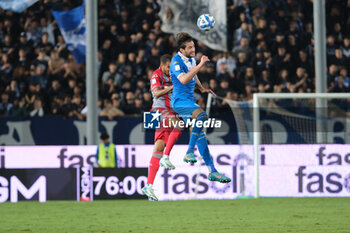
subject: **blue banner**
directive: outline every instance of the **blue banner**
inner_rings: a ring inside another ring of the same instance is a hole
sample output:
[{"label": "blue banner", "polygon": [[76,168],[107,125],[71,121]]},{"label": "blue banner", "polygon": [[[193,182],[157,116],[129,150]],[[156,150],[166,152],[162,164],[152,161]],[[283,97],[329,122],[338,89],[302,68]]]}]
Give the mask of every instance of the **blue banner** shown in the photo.
[{"label": "blue banner", "polygon": [[[46,116],[48,117],[24,118],[0,118],[0,145],[87,145],[86,121],[81,121],[73,118],[65,119],[62,117]],[[316,143],[316,135],[315,122],[307,119],[291,119],[285,116],[261,114],[261,120],[260,122],[262,130],[261,134],[262,144],[307,144]],[[154,130],[144,130],[142,117],[116,117],[113,121],[105,117],[99,117],[99,132],[108,132],[113,143],[118,144],[137,144],[141,145],[154,143]],[[234,117],[232,116],[222,116],[214,119],[221,120],[222,124],[221,128],[208,128],[206,134],[210,144],[239,144],[243,142],[238,137],[238,131],[242,127],[237,127]],[[326,122],[330,131],[327,132],[327,139],[328,143],[337,143],[342,144],[350,142],[349,126],[349,122],[342,119],[331,119]],[[188,130],[185,130],[176,144],[188,144],[189,138]],[[248,137],[253,136],[253,131],[247,126]]]},{"label": "blue banner", "polygon": [[39,0],[1,0],[0,3],[0,8],[4,9],[5,10],[9,10],[18,13],[20,13],[25,10],[38,1]]},{"label": "blue banner", "polygon": [[84,3],[82,5],[67,11],[56,11],[52,10],[51,12],[58,24],[61,32],[64,38],[68,48],[75,58],[78,64],[81,64],[85,62],[85,58],[86,50],[85,52],[86,44],[86,23],[84,15]]},{"label": "blue banner", "polygon": [[[66,120],[62,117],[46,116],[48,117],[22,118],[0,118],[0,145],[87,145],[86,121],[82,121],[71,118]],[[112,121],[105,117],[100,117],[99,122],[99,132],[108,132],[113,143],[118,144],[154,144],[154,130],[147,130],[143,129],[142,117],[117,117]],[[236,130],[231,117],[223,118],[223,125],[224,129],[208,129],[207,133],[210,144],[235,144],[238,142],[236,134]],[[189,133],[185,130],[176,144],[188,144],[189,137]]]}]

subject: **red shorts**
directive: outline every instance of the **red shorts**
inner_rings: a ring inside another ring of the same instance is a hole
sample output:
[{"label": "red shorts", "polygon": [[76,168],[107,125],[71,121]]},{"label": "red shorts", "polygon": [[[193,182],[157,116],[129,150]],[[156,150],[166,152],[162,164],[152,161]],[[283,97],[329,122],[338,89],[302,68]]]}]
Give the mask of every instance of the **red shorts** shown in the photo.
[{"label": "red shorts", "polygon": [[[167,145],[168,138],[172,130],[172,128],[165,128],[163,127],[163,123],[161,123],[161,127],[160,129],[156,129],[155,132],[154,142],[155,142],[159,139],[162,139]],[[158,110],[161,113],[162,117],[162,119],[166,119],[177,116],[176,115],[176,113],[171,110],[172,109],[162,108],[157,108],[154,110]]]}]

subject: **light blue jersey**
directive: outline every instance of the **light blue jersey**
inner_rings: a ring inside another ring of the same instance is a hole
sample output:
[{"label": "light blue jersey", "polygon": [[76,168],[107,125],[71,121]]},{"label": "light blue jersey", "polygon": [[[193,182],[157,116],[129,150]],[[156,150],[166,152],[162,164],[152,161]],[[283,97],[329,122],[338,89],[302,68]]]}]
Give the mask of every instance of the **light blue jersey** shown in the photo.
[{"label": "light blue jersey", "polygon": [[177,100],[180,99],[184,100],[185,99],[193,99],[194,101],[193,93],[194,95],[194,89],[196,82],[196,76],[186,84],[182,84],[178,78],[180,76],[183,74],[187,73],[193,68],[197,65],[196,64],[195,58],[188,58],[184,56],[179,52],[172,58],[172,59],[170,67],[170,71],[171,77],[173,83],[173,87],[172,102]]},{"label": "light blue jersey", "polygon": [[196,75],[186,84],[182,84],[178,78],[182,75],[188,72],[196,66],[196,62],[195,58],[188,58],[181,54],[183,53],[178,52],[172,59],[170,67],[170,72],[173,85],[173,91],[171,101],[172,105],[174,109],[182,118],[186,118],[191,115],[194,110],[200,107],[196,103],[194,97],[194,90],[196,83]]}]

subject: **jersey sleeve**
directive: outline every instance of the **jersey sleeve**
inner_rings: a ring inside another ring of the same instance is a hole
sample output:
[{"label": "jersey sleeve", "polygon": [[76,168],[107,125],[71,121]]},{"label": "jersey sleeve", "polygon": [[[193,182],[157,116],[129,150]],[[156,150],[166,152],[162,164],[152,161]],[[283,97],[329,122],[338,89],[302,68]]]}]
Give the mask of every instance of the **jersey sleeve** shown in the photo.
[{"label": "jersey sleeve", "polygon": [[156,73],[153,73],[153,74],[150,80],[151,84],[151,89],[152,91],[157,88],[161,88],[161,79],[160,81],[161,77]]},{"label": "jersey sleeve", "polygon": [[186,73],[186,71],[183,65],[183,64],[178,61],[174,60],[171,64],[171,73],[177,78],[179,78],[179,76],[185,73]]}]

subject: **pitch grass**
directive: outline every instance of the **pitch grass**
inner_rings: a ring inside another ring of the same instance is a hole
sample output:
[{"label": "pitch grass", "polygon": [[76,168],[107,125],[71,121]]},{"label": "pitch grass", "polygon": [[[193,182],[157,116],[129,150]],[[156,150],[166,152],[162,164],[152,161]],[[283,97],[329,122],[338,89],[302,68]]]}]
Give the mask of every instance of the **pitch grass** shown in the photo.
[{"label": "pitch grass", "polygon": [[270,233],[290,232],[345,233],[350,233],[350,198],[274,198],[276,199],[240,200],[200,200],[151,202],[144,200],[131,200],[97,201],[90,203],[79,203],[71,201],[61,201],[41,203],[36,202],[0,203],[0,233],[19,232],[33,232],[37,233],[44,232],[67,232],[71,233],[80,232],[88,233],[93,232],[189,232],[205,232]]}]

